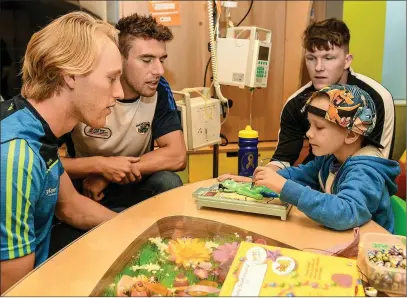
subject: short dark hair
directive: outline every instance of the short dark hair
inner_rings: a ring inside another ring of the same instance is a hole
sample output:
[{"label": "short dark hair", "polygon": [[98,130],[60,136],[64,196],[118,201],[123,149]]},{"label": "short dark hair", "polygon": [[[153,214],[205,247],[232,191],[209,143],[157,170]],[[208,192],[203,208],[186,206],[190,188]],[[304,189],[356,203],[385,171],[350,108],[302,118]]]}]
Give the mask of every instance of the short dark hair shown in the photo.
[{"label": "short dark hair", "polygon": [[120,31],[119,36],[119,49],[122,55],[127,59],[131,46],[131,42],[136,38],[149,39],[153,39],[166,42],[172,40],[173,36],[172,32],[168,27],[161,24],[157,23],[156,19],[151,16],[141,16],[136,13],[131,15],[120,19],[116,26],[116,28]]},{"label": "short dark hair", "polygon": [[349,29],[344,22],[335,18],[331,18],[318,22],[316,22],[308,26],[304,32],[303,37],[303,47],[312,53],[316,50],[324,50],[328,51],[334,46],[345,47],[346,51],[349,51],[350,35]]}]

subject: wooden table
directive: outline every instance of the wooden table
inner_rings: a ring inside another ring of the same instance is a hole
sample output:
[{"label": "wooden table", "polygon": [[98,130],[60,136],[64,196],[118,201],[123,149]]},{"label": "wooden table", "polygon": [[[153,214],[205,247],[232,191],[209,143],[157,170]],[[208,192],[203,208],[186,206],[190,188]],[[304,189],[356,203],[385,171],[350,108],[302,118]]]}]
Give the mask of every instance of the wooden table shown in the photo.
[{"label": "wooden table", "polygon": [[[100,225],[55,255],[29,274],[6,293],[7,296],[88,296],[99,281],[115,260],[129,245],[135,239],[158,220],[167,216],[182,215],[207,219],[229,224],[282,242],[299,249],[310,248],[326,249],[339,244],[350,242],[353,238],[353,231],[338,232],[327,229],[307,217],[297,209],[293,207],[286,221],[282,221],[277,217],[255,215],[237,212],[230,212],[214,209],[205,209],[197,210],[191,193],[200,187],[207,187],[217,182],[213,179],[187,185],[156,196],[136,205],[119,214],[114,218]],[[371,221],[361,227],[361,233],[372,232],[387,233],[386,229]]]}]

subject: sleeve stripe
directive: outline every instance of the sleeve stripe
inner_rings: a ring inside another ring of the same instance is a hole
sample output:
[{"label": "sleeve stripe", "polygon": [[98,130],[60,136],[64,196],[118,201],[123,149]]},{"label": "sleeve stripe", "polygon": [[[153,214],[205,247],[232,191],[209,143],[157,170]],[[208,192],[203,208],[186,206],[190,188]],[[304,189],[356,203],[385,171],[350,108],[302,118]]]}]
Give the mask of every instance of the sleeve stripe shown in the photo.
[{"label": "sleeve stripe", "polygon": [[59,162],[59,159],[58,159],[55,161],[54,162],[49,168],[46,172],[46,173],[50,172],[53,167]]},{"label": "sleeve stripe", "polygon": [[[33,152],[29,147],[28,151],[29,155],[28,167],[27,169],[26,190],[25,197],[27,198],[25,206],[24,214],[25,214],[23,222],[24,228],[24,235],[25,243],[29,243],[28,233],[29,227],[28,223],[27,223],[29,208],[31,204],[29,198],[30,200],[32,176],[33,158]],[[27,254],[31,254],[31,245],[27,245]]]},{"label": "sleeve stripe", "polygon": [[171,89],[167,81],[162,77],[160,77],[160,84],[164,87],[167,92],[168,98],[168,102],[171,110],[176,110],[176,105],[175,100],[172,93]]},{"label": "sleeve stripe", "polygon": [[23,177],[25,158],[25,142],[24,140],[20,140],[19,157],[18,163],[17,186],[17,192],[16,196],[17,201],[16,208],[16,233],[18,252],[19,257],[23,256],[24,254],[22,241],[21,234],[21,214],[22,206],[23,188],[22,190],[23,184]]},{"label": "sleeve stripe", "polygon": [[[31,204],[30,200],[32,177],[33,162],[34,156],[33,152],[28,146],[26,140],[14,140],[9,143],[7,156],[6,179],[6,219],[7,245],[8,249],[9,259],[13,259],[19,257],[30,254],[32,250],[30,245],[28,233],[29,232],[28,217],[29,208]],[[24,246],[23,243],[23,236],[24,238]],[[24,247],[26,251],[24,254]]]},{"label": "sleeve stripe", "polygon": [[12,208],[13,186],[13,166],[16,141],[16,139],[10,142],[8,153],[7,162],[6,190],[6,229],[8,236],[8,243],[9,259],[14,259],[15,257],[14,253],[13,238],[12,230],[11,226],[12,220]]}]

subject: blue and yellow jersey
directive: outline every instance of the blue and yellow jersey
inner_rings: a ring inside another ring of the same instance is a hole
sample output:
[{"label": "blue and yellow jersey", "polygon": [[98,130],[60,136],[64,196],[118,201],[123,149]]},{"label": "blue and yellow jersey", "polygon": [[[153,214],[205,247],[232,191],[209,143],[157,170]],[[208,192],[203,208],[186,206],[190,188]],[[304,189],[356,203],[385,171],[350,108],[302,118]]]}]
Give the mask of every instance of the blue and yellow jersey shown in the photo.
[{"label": "blue and yellow jersey", "polygon": [[30,104],[27,100],[19,95],[10,100],[0,104],[1,142],[1,199],[0,212],[1,216],[0,229],[0,260],[8,260],[18,258],[35,252],[35,267],[47,259],[49,250],[51,227],[58,195],[60,176],[63,172],[63,168],[59,160],[57,140],[46,122]]}]

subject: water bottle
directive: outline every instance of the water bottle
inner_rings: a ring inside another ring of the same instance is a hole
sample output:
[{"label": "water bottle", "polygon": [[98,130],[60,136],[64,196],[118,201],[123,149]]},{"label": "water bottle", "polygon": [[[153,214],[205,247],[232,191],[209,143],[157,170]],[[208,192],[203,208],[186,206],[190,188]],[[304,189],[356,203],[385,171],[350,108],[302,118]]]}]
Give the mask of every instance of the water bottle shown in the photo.
[{"label": "water bottle", "polygon": [[257,146],[258,142],[258,132],[252,129],[248,124],[244,130],[240,130],[238,136],[239,138],[238,143],[239,147],[238,154],[238,174],[241,176],[251,177],[258,164],[258,150]]}]

